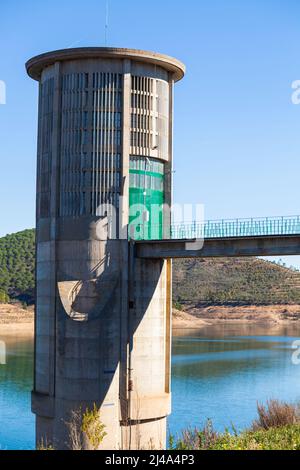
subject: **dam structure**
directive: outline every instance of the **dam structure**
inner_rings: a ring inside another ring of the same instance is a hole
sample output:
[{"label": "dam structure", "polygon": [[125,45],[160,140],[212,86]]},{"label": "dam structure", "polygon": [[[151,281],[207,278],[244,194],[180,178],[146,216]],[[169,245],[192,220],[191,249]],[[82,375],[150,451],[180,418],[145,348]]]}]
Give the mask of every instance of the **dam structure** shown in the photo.
[{"label": "dam structure", "polygon": [[166,419],[171,410],[170,372],[171,342],[171,258],[134,256],[133,239],[148,241],[170,239],[170,215],[166,207],[171,205],[172,194],[173,84],[184,76],[185,68],[182,63],[168,56],[139,50],[114,48],[87,47],[49,52],[30,59],[26,65],[28,75],[39,82],[39,97],[36,218],[36,298],[34,388],[32,394],[32,409],[36,416],[36,443],[50,445],[57,449],[72,448],[70,429],[73,413],[93,409],[94,403],[100,410],[100,418],[107,432],[100,449],[160,449],[166,446]]},{"label": "dam structure", "polygon": [[[36,223],[36,291],[34,381],[32,395],[32,410],[36,415],[36,444],[61,449],[74,449],[74,431],[80,431],[80,423],[73,418],[97,407],[106,433],[100,449],[163,449],[166,445],[166,420],[171,411],[171,306],[172,258],[300,255],[300,215],[172,223],[170,207],[172,203],[173,105],[174,83],[184,78],[185,66],[176,59],[156,53],[131,49],[88,47],[49,52],[30,59],[26,65],[28,75],[39,82]],[[82,448],[91,448],[88,439],[83,439]]]}]

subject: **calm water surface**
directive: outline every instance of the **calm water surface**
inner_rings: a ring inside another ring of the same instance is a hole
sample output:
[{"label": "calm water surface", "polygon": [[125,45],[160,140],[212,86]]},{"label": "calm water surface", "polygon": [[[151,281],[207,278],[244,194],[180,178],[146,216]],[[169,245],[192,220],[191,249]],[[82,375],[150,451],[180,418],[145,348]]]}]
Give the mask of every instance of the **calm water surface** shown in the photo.
[{"label": "calm water surface", "polygon": [[31,413],[30,394],[32,387],[33,351],[33,341],[28,339],[5,337],[0,334],[0,341],[4,342],[6,346],[6,365],[0,365],[0,449],[30,449],[34,448],[34,419]]},{"label": "calm water surface", "polygon": [[211,326],[198,330],[177,330],[173,338],[172,377],[173,403],[173,413],[169,419],[170,432],[178,433],[183,428],[203,425],[208,418],[212,420],[216,429],[223,430],[233,424],[238,431],[247,428],[256,416],[257,401],[264,402],[272,397],[292,402],[300,400],[300,365],[294,366],[291,359],[293,351],[292,342],[300,337],[300,324],[286,327],[262,327],[252,324],[228,324]]},{"label": "calm water surface", "polygon": [[[265,401],[270,398],[277,398],[293,402],[300,399],[300,366],[292,365],[291,356],[293,352],[292,342],[300,337],[300,325],[285,327],[260,327],[256,325],[226,324],[206,327],[198,330],[176,330],[173,338],[172,381],[173,412],[169,419],[169,432],[177,434],[183,427],[202,425],[208,417],[212,419],[216,428],[220,430],[233,424],[239,430],[248,426],[255,417],[257,401]],[[7,365],[0,365],[0,449],[29,449],[34,447],[34,420],[30,410],[30,392],[32,385],[33,346],[31,341],[19,339],[4,338],[0,332],[0,340],[5,341],[7,349]]]}]

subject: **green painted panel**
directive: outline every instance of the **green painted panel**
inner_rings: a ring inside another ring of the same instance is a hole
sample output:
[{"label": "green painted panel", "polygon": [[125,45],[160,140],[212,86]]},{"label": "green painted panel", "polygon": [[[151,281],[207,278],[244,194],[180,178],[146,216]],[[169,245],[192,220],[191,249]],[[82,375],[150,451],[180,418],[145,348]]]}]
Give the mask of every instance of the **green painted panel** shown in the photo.
[{"label": "green painted panel", "polygon": [[[163,235],[162,227],[163,225],[163,219],[162,208],[164,201],[164,192],[149,189],[139,188],[130,188],[129,193],[129,235],[133,236],[135,240],[143,239],[147,240],[156,239],[162,239]],[[148,213],[146,218],[145,210]]]},{"label": "green painted panel", "polygon": [[153,159],[141,157],[130,157],[130,169],[129,173],[130,177],[129,188],[129,237],[137,240],[142,239],[148,240],[155,239],[163,239],[163,215],[162,211],[164,202],[164,164]]}]

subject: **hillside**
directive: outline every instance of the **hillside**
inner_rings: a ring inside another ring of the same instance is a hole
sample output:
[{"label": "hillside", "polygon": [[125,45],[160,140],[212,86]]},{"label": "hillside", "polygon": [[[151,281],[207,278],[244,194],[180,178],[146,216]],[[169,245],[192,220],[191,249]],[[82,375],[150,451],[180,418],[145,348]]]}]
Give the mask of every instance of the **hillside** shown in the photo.
[{"label": "hillside", "polygon": [[173,264],[173,300],[177,306],[188,303],[194,305],[206,303],[216,304],[237,303],[242,303],[250,305],[263,304],[300,303],[300,272],[271,262],[255,258],[224,258],[210,259],[195,259],[175,260]]},{"label": "hillside", "polygon": [[[285,267],[274,263],[254,258],[220,258],[216,259],[196,259],[174,260],[173,267],[173,298],[176,308],[183,304],[194,306],[198,304],[229,304],[242,303],[250,305],[259,304],[275,304],[300,303],[300,272]],[[34,300],[34,286],[35,230],[30,229],[0,238],[0,302],[5,300],[7,293],[11,299],[15,299],[29,303]]]},{"label": "hillside", "polygon": [[4,301],[7,294],[12,299],[16,299],[24,302],[31,303],[34,297],[34,271],[35,249],[35,231],[32,229],[8,235],[0,239],[0,300]]}]

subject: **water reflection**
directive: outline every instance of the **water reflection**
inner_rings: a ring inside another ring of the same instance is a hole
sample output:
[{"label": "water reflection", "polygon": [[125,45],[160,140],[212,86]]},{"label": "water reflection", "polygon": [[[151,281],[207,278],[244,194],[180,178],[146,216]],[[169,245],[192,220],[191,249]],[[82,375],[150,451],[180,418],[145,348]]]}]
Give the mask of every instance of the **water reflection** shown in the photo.
[{"label": "water reflection", "polygon": [[[188,426],[202,425],[208,417],[212,419],[216,428],[221,430],[233,423],[238,430],[248,426],[255,417],[257,401],[265,401],[270,398],[277,398],[289,401],[300,401],[300,366],[292,365],[291,356],[293,352],[292,343],[295,339],[300,337],[300,326],[296,323],[288,326],[226,323],[195,330],[175,330],[173,338],[172,377],[172,414],[168,420],[170,432],[175,433]],[[33,346],[32,339],[5,337],[0,335],[0,340],[6,341],[7,355],[7,364],[0,367],[0,449],[29,449],[34,447],[34,418],[30,410],[30,392],[32,388]]]},{"label": "water reflection", "polygon": [[232,423],[240,430],[250,425],[255,416],[257,402],[265,401],[270,398],[277,398],[289,401],[300,401],[300,366],[292,365],[291,358],[293,341],[300,336],[300,325],[268,325],[224,323],[195,330],[176,330],[173,337],[172,380],[173,412],[169,419],[170,432],[179,432],[183,427],[201,425],[208,418],[212,419],[217,429],[222,430]]}]

